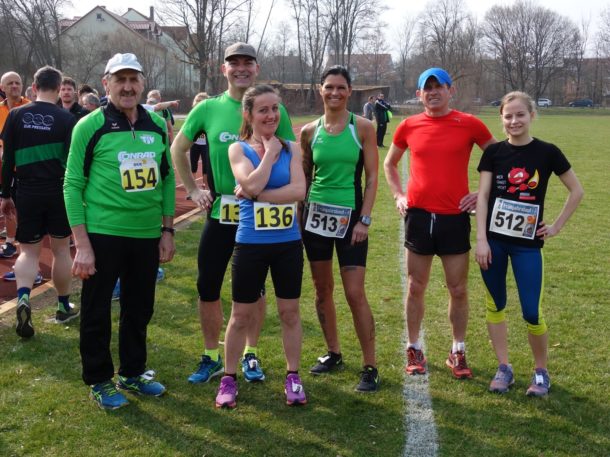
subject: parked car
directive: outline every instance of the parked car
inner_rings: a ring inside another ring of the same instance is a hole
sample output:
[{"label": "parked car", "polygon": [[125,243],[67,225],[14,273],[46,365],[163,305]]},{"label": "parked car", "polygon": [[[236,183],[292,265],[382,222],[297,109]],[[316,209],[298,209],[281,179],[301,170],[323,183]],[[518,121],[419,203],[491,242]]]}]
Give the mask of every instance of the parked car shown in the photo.
[{"label": "parked car", "polygon": [[590,99],[577,99],[569,103],[569,107],[593,107],[593,101]]},{"label": "parked car", "polygon": [[546,98],[539,98],[537,101],[538,108],[539,107],[548,107],[552,106],[552,102],[550,99]]},{"label": "parked car", "polygon": [[417,105],[421,104],[421,100],[419,98],[415,97],[407,100],[405,102],[406,105]]},{"label": "parked car", "polygon": [[490,102],[490,106],[500,106],[501,102],[500,100],[494,100]]}]

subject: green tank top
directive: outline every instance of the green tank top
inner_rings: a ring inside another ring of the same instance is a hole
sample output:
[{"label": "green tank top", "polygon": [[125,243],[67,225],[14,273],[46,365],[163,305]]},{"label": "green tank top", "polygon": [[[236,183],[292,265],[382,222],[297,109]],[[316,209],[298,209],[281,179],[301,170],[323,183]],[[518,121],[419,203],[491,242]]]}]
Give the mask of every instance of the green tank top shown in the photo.
[{"label": "green tank top", "polygon": [[330,204],[359,209],[362,203],[362,187],[363,155],[362,146],[359,140],[354,115],[350,112],[350,119],[343,131],[335,135],[329,133],[324,129],[323,117],[319,119],[311,144],[313,163],[313,177],[309,192],[308,201],[313,202]]},{"label": "green tank top", "polygon": [[[227,91],[219,96],[207,99],[196,105],[187,117],[181,131],[189,140],[194,142],[204,132],[208,140],[210,166],[207,170],[209,187],[215,195],[213,206],[210,214],[212,218],[218,219],[220,215],[220,195],[233,195],[235,184],[235,179],[232,173],[228,156],[228,149],[231,144],[239,139],[239,133],[242,122],[241,102],[230,97]],[[284,106],[280,104],[280,121],[276,134],[284,140],[294,141],[295,137],[290,120]]]}]

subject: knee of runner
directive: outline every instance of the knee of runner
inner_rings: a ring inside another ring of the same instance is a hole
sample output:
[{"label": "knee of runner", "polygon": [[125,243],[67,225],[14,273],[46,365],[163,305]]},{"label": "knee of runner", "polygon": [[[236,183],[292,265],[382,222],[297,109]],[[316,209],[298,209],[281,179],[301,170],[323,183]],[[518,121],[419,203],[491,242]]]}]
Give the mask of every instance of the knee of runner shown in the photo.
[{"label": "knee of runner", "polygon": [[409,296],[414,297],[423,297],[425,293],[427,284],[412,277],[409,277],[408,286],[408,292]]},{"label": "knee of runner", "polygon": [[538,336],[544,335],[547,331],[547,326],[543,318],[537,319],[537,323],[532,323],[526,319],[527,323],[528,332],[533,335]]},{"label": "knee of runner", "polygon": [[463,284],[453,285],[447,285],[448,291],[451,297],[455,299],[461,300],[465,300],[467,297],[467,285],[468,284],[464,283]]},{"label": "knee of runner", "polygon": [[299,323],[300,319],[300,316],[298,307],[295,308],[291,307],[289,308],[279,309],[279,316],[282,323],[288,326],[293,326]]}]

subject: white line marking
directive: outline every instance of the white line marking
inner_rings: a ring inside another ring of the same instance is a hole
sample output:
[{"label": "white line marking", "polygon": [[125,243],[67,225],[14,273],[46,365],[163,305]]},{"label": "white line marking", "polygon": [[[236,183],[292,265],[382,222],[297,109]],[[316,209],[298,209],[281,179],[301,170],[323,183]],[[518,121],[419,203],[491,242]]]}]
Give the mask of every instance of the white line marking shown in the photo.
[{"label": "white line marking", "polygon": [[[405,417],[406,433],[406,442],[403,457],[437,457],[439,449],[438,438],[431,398],[428,387],[429,379],[428,372],[424,375],[416,375],[412,376],[405,373],[405,380],[403,392],[406,402],[406,413]],[[401,219],[399,235],[400,239],[399,261],[401,268],[401,281],[403,292],[403,304],[406,299],[407,291],[407,283],[404,250],[404,224]],[[406,181],[407,173],[407,160],[403,157],[402,164],[402,172],[403,180]],[[420,341],[425,351],[424,337],[425,333],[423,326],[420,332]],[[406,353],[407,342],[405,330],[403,334],[403,347]]]}]

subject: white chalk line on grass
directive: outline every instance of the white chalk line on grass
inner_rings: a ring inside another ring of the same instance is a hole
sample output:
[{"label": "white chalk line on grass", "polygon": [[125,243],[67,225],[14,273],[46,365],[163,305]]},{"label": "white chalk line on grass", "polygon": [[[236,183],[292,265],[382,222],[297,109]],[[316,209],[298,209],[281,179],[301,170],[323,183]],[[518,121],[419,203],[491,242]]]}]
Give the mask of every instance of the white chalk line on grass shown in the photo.
[{"label": "white chalk line on grass", "polygon": [[[437,457],[439,448],[437,432],[428,384],[430,375],[426,374],[412,376],[405,374],[405,380],[403,394],[406,401],[406,412],[405,416],[406,438],[405,448],[403,453],[403,457]],[[405,302],[407,293],[407,283],[405,259],[403,246],[404,242],[404,224],[401,219],[399,234],[400,238],[399,261],[401,268],[401,281],[403,293],[403,303]],[[402,176],[406,179],[407,174],[406,157],[402,162]],[[420,334],[420,341],[425,351],[424,339],[426,334],[422,327]],[[403,347],[406,353],[407,342],[405,330],[403,334]]]}]

